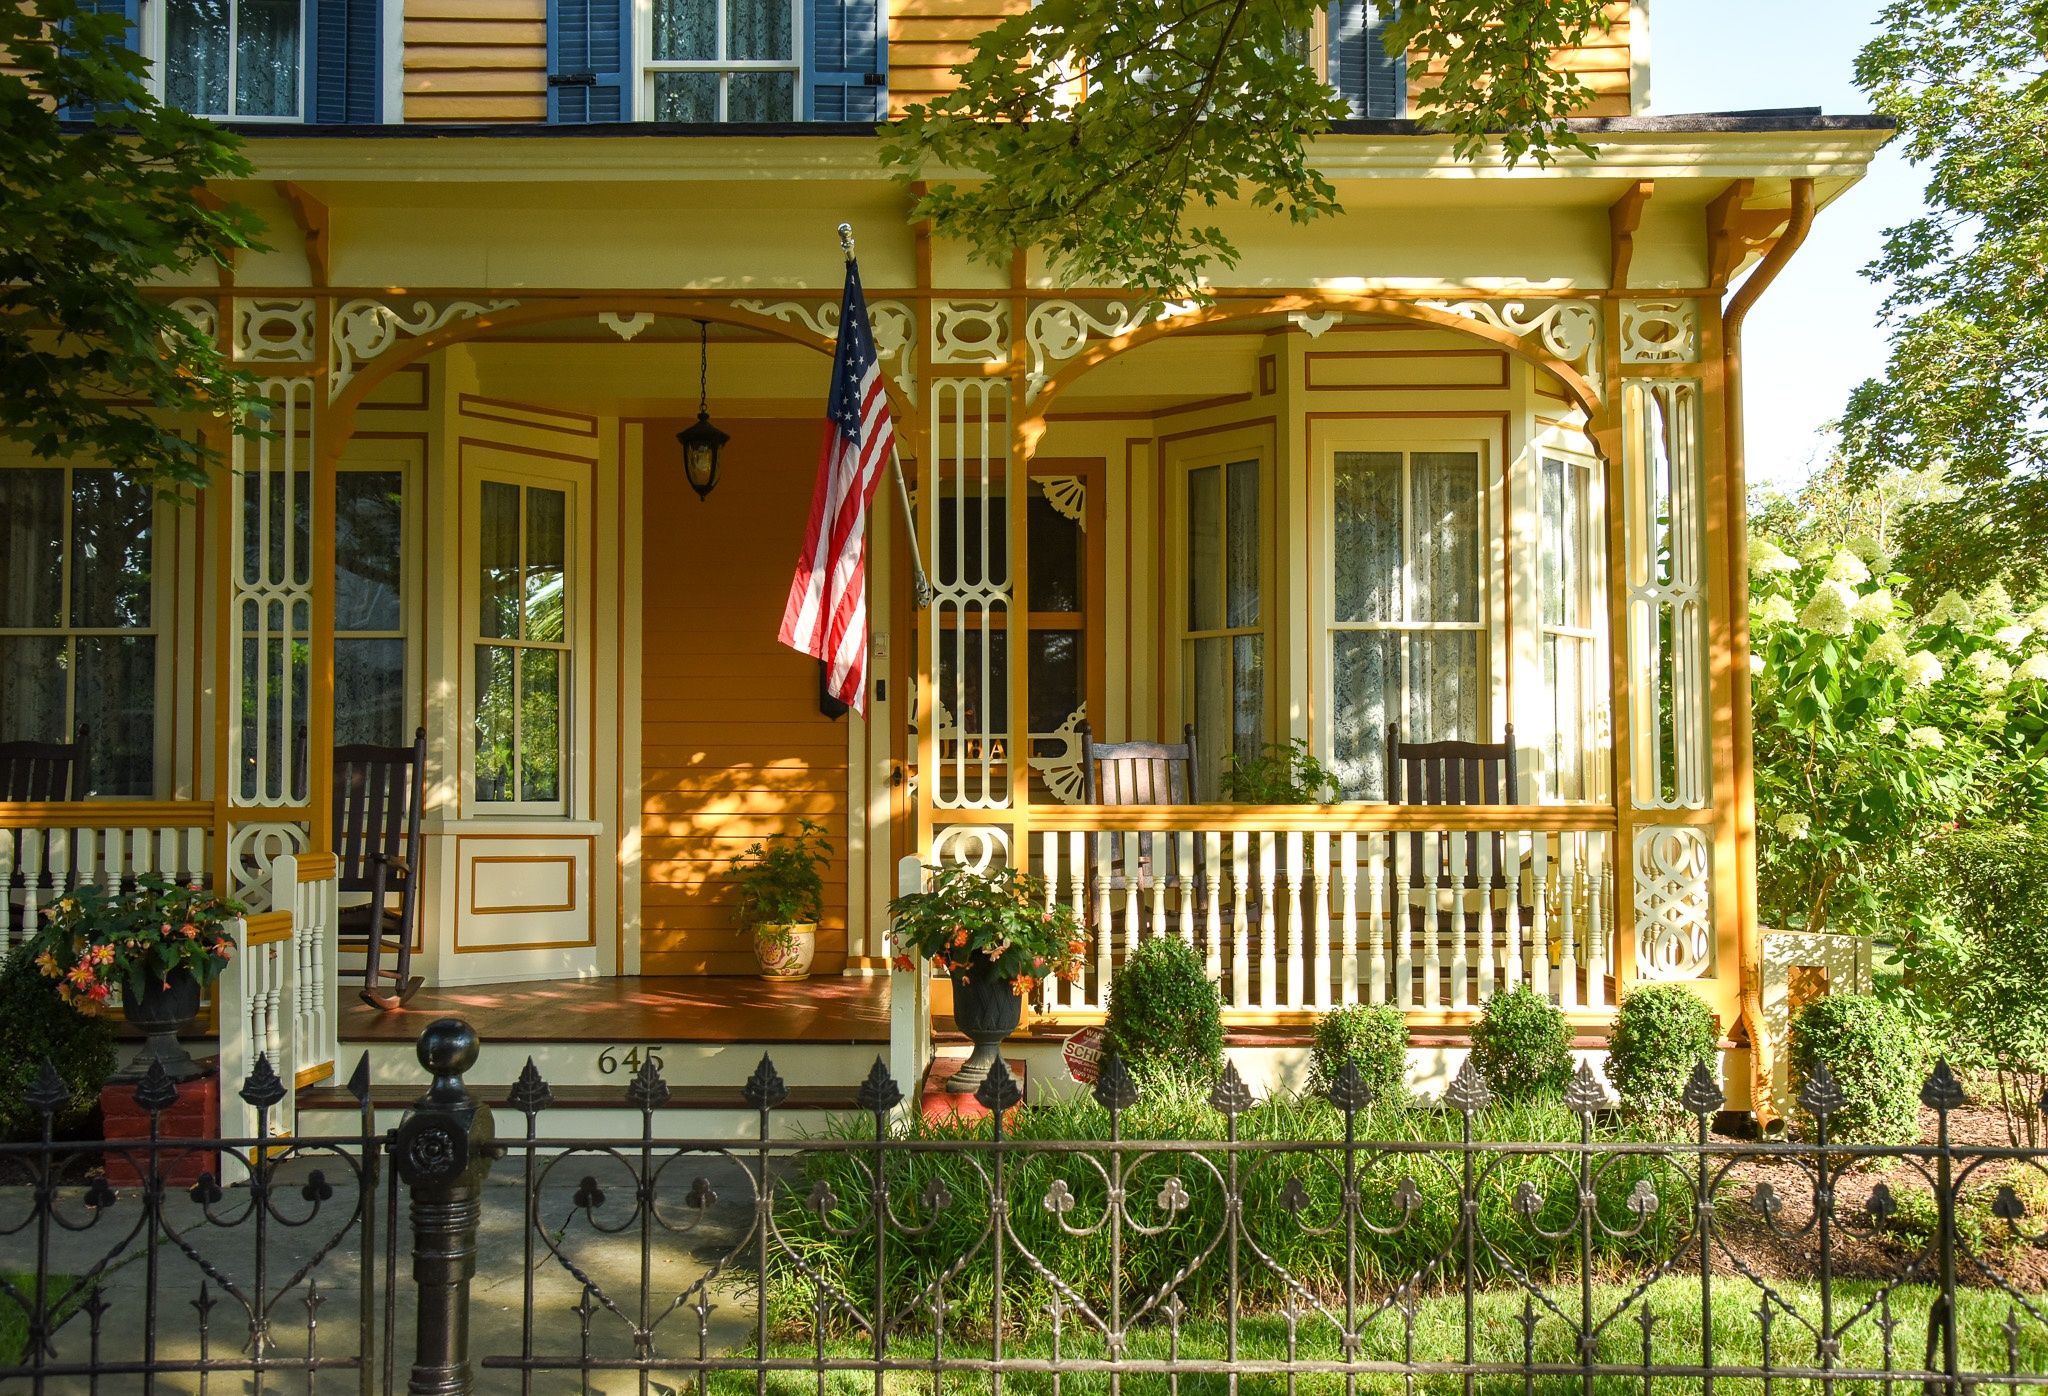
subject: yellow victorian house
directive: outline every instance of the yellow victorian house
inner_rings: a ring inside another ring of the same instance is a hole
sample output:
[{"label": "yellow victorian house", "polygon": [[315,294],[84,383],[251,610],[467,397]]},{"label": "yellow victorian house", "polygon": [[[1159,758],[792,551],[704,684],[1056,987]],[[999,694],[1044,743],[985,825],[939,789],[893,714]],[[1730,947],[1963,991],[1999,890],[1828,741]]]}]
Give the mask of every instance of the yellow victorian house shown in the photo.
[{"label": "yellow victorian house", "polygon": [[[262,380],[274,432],[256,442],[192,421],[234,464],[194,508],[155,501],[89,463],[0,458],[0,741],[87,739],[84,798],[0,804],[10,933],[61,885],[157,868],[229,889],[261,908],[221,997],[221,1052],[288,1059],[305,1107],[368,1046],[397,1080],[420,1011],[478,1014],[491,1083],[537,1052],[551,1082],[592,1081],[649,1048],[736,1082],[767,1040],[795,1084],[854,1083],[878,1049],[915,1071],[935,1049],[925,977],[888,972],[886,908],[904,860],[1032,867],[1088,927],[1087,974],[1048,989],[1016,1043],[1037,1091],[1061,1084],[1060,1040],[1100,1016],[1113,967],[1144,937],[1182,936],[1202,953],[1244,1051],[1273,1050],[1272,1079],[1317,1013],[1354,1001],[1406,1009],[1420,1076],[1442,1071],[1488,997],[1522,983],[1556,1000],[1592,1048],[1633,983],[1685,981],[1720,1015],[1732,1105],[1771,1067],[1755,913],[1740,373],[1743,317],[1890,132],[1885,120],[1804,111],[1649,117],[1648,5],[1621,5],[1599,45],[1563,55],[1600,94],[1576,127],[1596,152],[1539,168],[1466,160],[1404,117],[1410,81],[1360,0],[1332,4],[1316,52],[1355,114],[1312,146],[1346,211],[1301,228],[1244,207],[1221,212],[1244,257],[1209,303],[1142,315],[1125,287],[1059,285],[1032,256],[990,268],[908,219],[912,194],[877,163],[874,122],[940,90],[1000,0],[392,0],[108,0],[125,4],[164,99],[241,129],[257,176],[218,190],[268,219],[270,248],[163,292]],[[839,222],[853,224],[933,600],[913,603],[910,526],[891,492],[878,496],[871,539],[871,694],[865,718],[821,704],[818,665],[775,642],[810,500],[839,303]],[[336,941],[334,749],[408,744],[426,740],[414,965],[427,987],[397,1014],[354,1006],[362,958]],[[749,947],[720,874],[734,853],[808,818],[835,844],[814,979],[762,988]],[[1294,741],[1336,773],[1334,804],[1265,806],[1224,799],[1226,767]],[[1083,728],[1097,743],[1188,743],[1186,787],[1125,801],[1082,770]],[[709,494],[689,487],[676,438],[700,408],[731,438]]]}]

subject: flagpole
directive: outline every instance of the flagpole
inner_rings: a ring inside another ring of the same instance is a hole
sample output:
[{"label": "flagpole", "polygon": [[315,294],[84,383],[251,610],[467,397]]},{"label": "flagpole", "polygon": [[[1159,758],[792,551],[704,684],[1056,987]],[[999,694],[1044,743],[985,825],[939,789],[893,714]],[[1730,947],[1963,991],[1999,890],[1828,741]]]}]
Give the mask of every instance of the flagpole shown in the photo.
[{"label": "flagpole", "polygon": [[[893,431],[891,441],[891,461],[900,503],[905,516],[911,554],[914,608],[921,610],[928,607],[932,598],[932,590],[922,560],[917,534],[917,524]],[[840,223],[837,229],[842,249],[849,264],[855,261],[854,241],[850,223]]]}]

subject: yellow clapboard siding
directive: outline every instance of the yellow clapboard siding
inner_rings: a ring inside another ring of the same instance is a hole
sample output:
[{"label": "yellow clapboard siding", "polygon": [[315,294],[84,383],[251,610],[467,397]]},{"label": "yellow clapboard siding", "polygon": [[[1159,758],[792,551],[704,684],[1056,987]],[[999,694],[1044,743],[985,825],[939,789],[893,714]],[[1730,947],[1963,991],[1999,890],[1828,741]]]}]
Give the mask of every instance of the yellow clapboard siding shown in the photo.
[{"label": "yellow clapboard siding", "polygon": [[505,96],[445,93],[427,93],[407,92],[405,100],[405,119],[409,122],[541,122],[546,120],[546,96],[509,95]]},{"label": "yellow clapboard siding", "polygon": [[546,22],[526,19],[481,21],[464,19],[407,19],[404,33],[409,58],[414,46],[444,45],[489,46],[512,44],[544,47],[546,42]]},{"label": "yellow clapboard siding", "polygon": [[507,71],[545,75],[534,69],[530,61],[533,51],[530,45],[511,44],[503,45],[463,44],[459,45],[409,45],[406,54],[407,72]]},{"label": "yellow clapboard siding", "polygon": [[546,0],[407,0],[405,13],[408,22],[416,20],[463,20],[484,22],[531,21],[537,20],[545,24],[547,13]]},{"label": "yellow clapboard siding", "polygon": [[407,72],[403,90],[408,94],[447,93],[504,95],[517,94],[539,94],[544,97],[546,89],[546,74],[539,70],[520,71],[516,70],[487,69],[481,71]]}]

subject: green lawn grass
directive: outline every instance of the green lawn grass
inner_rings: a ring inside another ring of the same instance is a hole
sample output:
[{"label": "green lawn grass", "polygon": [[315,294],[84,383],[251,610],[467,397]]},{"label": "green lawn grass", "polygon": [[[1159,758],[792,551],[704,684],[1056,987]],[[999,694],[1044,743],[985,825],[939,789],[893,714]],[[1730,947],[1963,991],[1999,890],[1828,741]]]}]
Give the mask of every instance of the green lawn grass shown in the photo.
[{"label": "green lawn grass", "polygon": [[[0,1288],[0,1367],[14,1366],[24,1360],[28,1331],[28,1312],[8,1289]],[[50,1275],[46,1284],[46,1300],[61,1318],[68,1310],[65,1301],[75,1282],[74,1277],[66,1275]],[[33,1274],[0,1272],[0,1280],[33,1303],[35,1278]]]}]

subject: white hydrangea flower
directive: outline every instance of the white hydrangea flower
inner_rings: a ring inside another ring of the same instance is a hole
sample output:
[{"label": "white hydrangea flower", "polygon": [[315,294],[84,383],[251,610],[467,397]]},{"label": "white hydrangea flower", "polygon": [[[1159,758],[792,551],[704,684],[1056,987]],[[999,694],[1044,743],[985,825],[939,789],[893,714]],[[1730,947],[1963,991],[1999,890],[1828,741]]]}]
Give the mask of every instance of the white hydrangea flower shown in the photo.
[{"label": "white hydrangea flower", "polygon": [[1898,724],[1895,718],[1887,716],[1878,719],[1875,723],[1876,730],[1882,735],[1890,735],[1895,732]]},{"label": "white hydrangea flower", "polygon": [[1822,634],[1847,635],[1853,627],[1849,608],[1859,598],[1854,589],[1841,581],[1825,581],[1819,586],[1797,619],[1802,627]]},{"label": "white hydrangea flower", "polygon": [[1769,540],[1759,539],[1752,544],[1749,557],[1750,567],[1753,572],[1794,572],[1800,569],[1801,563]]},{"label": "white hydrangea flower", "polygon": [[1753,675],[1760,675],[1765,671],[1766,665],[1762,656],[1753,652],[1749,657],[1749,667]]},{"label": "white hydrangea flower", "polygon": [[2034,632],[2034,627],[2024,622],[2018,622],[2004,627],[1995,632],[1993,637],[1996,641],[2009,649],[2017,651]]},{"label": "white hydrangea flower", "polygon": [[2026,658],[2015,672],[2015,679],[2023,681],[2033,681],[2048,680],[2048,653],[2036,653]]},{"label": "white hydrangea flower", "polygon": [[1954,590],[1949,590],[1938,599],[1925,617],[1926,623],[1931,625],[1950,624],[1965,628],[1972,626],[1975,620],[1975,614],[1971,606]]},{"label": "white hydrangea flower", "polygon": [[1987,617],[2002,616],[2011,616],[2013,608],[2012,598],[2001,583],[1994,581],[1976,598],[1976,609],[1979,614]]},{"label": "white hydrangea flower", "polygon": [[1794,622],[1797,615],[1789,600],[1783,596],[1774,594],[1756,605],[1753,610],[1754,620],[1764,623],[1781,624]]},{"label": "white hydrangea flower", "polygon": [[1942,750],[1945,746],[1945,736],[1935,728],[1923,726],[1911,730],[1907,736],[1908,745],[1917,749]]},{"label": "white hydrangea flower", "polygon": [[1860,560],[1874,568],[1879,557],[1883,556],[1882,546],[1873,538],[1866,534],[1859,534],[1849,536],[1844,543],[1845,548],[1857,556]]},{"label": "white hydrangea flower", "polygon": [[1850,607],[1850,614],[1856,621],[1883,623],[1889,620],[1896,609],[1896,601],[1890,589],[1881,587],[1872,592],[1861,596]]},{"label": "white hydrangea flower", "polygon": [[2038,632],[2048,630],[2048,605],[2044,605],[2023,618],[2023,622]]},{"label": "white hydrangea flower", "polygon": [[1943,678],[1945,671],[1939,659],[1930,651],[1924,649],[1913,653],[1904,661],[1909,683],[1914,686],[1929,686]]},{"label": "white hydrangea flower", "polygon": [[1788,813],[1779,817],[1775,822],[1774,827],[1779,834],[1794,840],[1802,840],[1808,837],[1811,825],[1810,816],[1800,813]]},{"label": "white hydrangea flower", "polygon": [[2013,672],[2010,664],[2002,657],[1989,651],[1980,651],[1969,655],[1968,662],[1983,684],[1994,690],[2001,690],[2010,681]]},{"label": "white hydrangea flower", "polygon": [[1800,556],[1804,563],[1814,563],[1831,559],[1834,550],[1828,545],[1818,540],[1809,544],[1801,550]]},{"label": "white hydrangea flower", "polygon": [[1828,579],[1858,585],[1869,580],[1871,574],[1860,557],[1845,548],[1835,551],[1826,575]]},{"label": "white hydrangea flower", "polygon": [[1902,640],[1896,633],[1886,632],[1878,637],[1865,653],[1869,661],[1895,666],[1907,664],[1908,655]]}]

